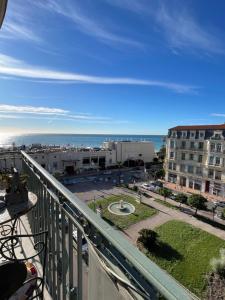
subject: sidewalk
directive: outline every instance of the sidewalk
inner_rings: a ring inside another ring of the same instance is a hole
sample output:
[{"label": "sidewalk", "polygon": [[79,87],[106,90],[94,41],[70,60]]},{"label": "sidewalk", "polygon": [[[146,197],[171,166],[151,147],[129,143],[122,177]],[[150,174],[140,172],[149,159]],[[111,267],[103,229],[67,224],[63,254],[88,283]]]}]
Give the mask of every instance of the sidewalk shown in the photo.
[{"label": "sidewalk", "polygon": [[179,186],[173,183],[168,182],[164,182],[164,187],[165,187],[169,189],[174,190],[176,192],[183,193],[196,194],[200,194],[204,197],[209,201],[225,201],[225,199],[223,197],[214,195],[208,193],[202,192],[192,189],[185,187]]},{"label": "sidewalk", "polygon": [[[182,206],[189,209],[193,213],[188,214],[181,211],[170,208],[158,203],[153,200],[157,198],[163,200],[164,200],[164,197],[149,191],[145,191],[153,198],[149,198],[142,196],[142,203],[149,205],[159,211],[157,215],[142,221],[136,224],[131,225],[125,232],[125,236],[135,245],[138,236],[138,232],[143,228],[148,228],[153,229],[165,223],[170,220],[179,220],[187,223],[205,231],[218,237],[225,240],[225,231],[203,222],[199,220],[193,216],[194,212],[189,206]],[[179,204],[171,199],[167,199],[168,203],[170,203],[174,205],[179,206]],[[199,215],[202,214],[202,211],[199,211]],[[222,223],[225,224],[225,222]]]}]

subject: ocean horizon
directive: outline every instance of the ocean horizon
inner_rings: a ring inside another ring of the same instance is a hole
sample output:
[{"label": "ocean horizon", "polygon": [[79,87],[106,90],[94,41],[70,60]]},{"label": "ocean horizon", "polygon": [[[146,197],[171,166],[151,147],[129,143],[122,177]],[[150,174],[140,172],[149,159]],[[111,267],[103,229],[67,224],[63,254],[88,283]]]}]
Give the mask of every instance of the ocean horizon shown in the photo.
[{"label": "ocean horizon", "polygon": [[158,151],[163,144],[164,139],[166,135],[137,135],[103,134],[76,134],[40,133],[34,133],[30,134],[14,134],[4,135],[0,136],[0,147],[10,147],[14,142],[16,146],[26,145],[27,146],[34,144],[51,145],[65,146],[78,147],[97,147],[101,146],[104,141],[108,141],[112,140],[117,141],[149,141],[153,142],[156,151]]}]

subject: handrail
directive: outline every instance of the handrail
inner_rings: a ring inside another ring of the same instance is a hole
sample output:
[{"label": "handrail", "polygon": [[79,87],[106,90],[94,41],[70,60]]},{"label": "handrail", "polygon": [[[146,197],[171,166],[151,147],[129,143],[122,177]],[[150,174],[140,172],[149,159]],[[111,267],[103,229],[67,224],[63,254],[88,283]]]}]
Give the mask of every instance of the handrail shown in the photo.
[{"label": "handrail", "polygon": [[142,253],[128,241],[117,231],[98,216],[83,202],[59,182],[42,167],[32,158],[28,154],[23,151],[21,151],[23,159],[33,166],[39,173],[72,204],[75,208],[79,210],[82,214],[121,254],[126,257],[147,281],[167,299],[180,299],[184,300],[199,299],[197,297],[179,283],[167,273],[164,271]]}]

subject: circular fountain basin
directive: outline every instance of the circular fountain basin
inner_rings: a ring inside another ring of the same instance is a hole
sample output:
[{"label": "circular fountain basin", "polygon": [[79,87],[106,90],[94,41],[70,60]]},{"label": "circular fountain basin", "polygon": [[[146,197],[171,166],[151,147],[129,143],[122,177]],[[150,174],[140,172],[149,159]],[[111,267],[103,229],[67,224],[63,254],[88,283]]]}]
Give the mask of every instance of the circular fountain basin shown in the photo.
[{"label": "circular fountain basin", "polygon": [[134,205],[131,204],[127,202],[123,202],[121,206],[121,202],[115,202],[111,203],[108,207],[109,212],[110,212],[117,215],[128,215],[134,213],[135,209]]}]

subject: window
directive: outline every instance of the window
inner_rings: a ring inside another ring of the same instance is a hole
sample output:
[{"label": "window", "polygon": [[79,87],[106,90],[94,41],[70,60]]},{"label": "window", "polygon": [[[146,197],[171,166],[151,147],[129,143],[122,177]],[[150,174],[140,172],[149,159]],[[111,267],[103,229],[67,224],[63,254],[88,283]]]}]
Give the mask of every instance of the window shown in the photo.
[{"label": "window", "polygon": [[185,138],[186,138],[186,134],[187,136],[186,131],[182,131],[182,137]]},{"label": "window", "polygon": [[184,141],[182,141],[181,145],[181,149],[185,149],[186,147],[186,142]]},{"label": "window", "polygon": [[176,132],[174,130],[172,133],[172,137],[176,137]]},{"label": "window", "polygon": [[191,132],[190,135],[191,138],[194,138],[195,136],[195,132]]},{"label": "window", "polygon": [[221,152],[222,150],[222,146],[219,142],[219,144],[216,144],[216,150],[217,152]]},{"label": "window", "polygon": [[201,155],[199,155],[198,158],[198,162],[201,163],[202,163],[203,156]]},{"label": "window", "polygon": [[53,168],[56,169],[57,169],[58,165],[57,162],[53,162]]},{"label": "window", "polygon": [[191,188],[192,190],[193,186],[193,181],[191,180],[189,180],[189,188]]},{"label": "window", "polygon": [[214,170],[213,169],[209,169],[208,172],[208,176],[209,178],[213,178],[214,176]]},{"label": "window", "polygon": [[214,163],[214,156],[210,156],[209,159],[209,165],[213,165]]},{"label": "window", "polygon": [[173,159],[174,157],[174,152],[170,152],[170,159]]},{"label": "window", "polygon": [[221,180],[222,172],[221,171],[217,171],[216,173],[215,171],[215,179],[217,180]]},{"label": "window", "polygon": [[200,138],[204,138],[204,132],[200,132],[199,135]]},{"label": "window", "polygon": [[193,142],[190,143],[190,148],[193,149],[195,148],[195,143]]},{"label": "window", "polygon": [[169,167],[168,165],[169,170],[172,170],[172,162],[169,162]]},{"label": "window", "polygon": [[169,173],[168,176],[168,181],[174,183],[176,183],[177,179],[177,175]]},{"label": "window", "polygon": [[185,160],[185,153],[181,153],[181,160]]},{"label": "window", "polygon": [[83,158],[83,164],[90,164],[90,158]]},{"label": "window", "polygon": [[170,145],[171,149],[174,149],[175,143],[173,140],[171,142],[170,140]]},{"label": "window", "polygon": [[185,165],[183,164],[180,165],[180,170],[181,172],[185,172]]},{"label": "window", "polygon": [[194,160],[194,156],[191,152],[189,155],[189,160]]},{"label": "window", "polygon": [[194,184],[194,189],[197,190],[201,190],[201,182],[200,181],[196,181]]},{"label": "window", "polygon": [[198,175],[202,175],[202,168],[200,167],[196,167],[196,174]]},{"label": "window", "polygon": [[220,157],[216,157],[215,161],[215,165],[218,165],[216,166],[220,165]]},{"label": "window", "polygon": [[210,150],[212,153],[215,149],[215,145],[216,144],[212,143],[210,145]]},{"label": "window", "polygon": [[191,173],[192,174],[194,169],[192,165],[191,167],[189,164],[188,169],[188,173]]},{"label": "window", "polygon": [[176,171],[176,163],[173,163],[173,170]]},{"label": "window", "polygon": [[203,149],[204,143],[203,142],[199,142],[198,149],[202,150]]}]

